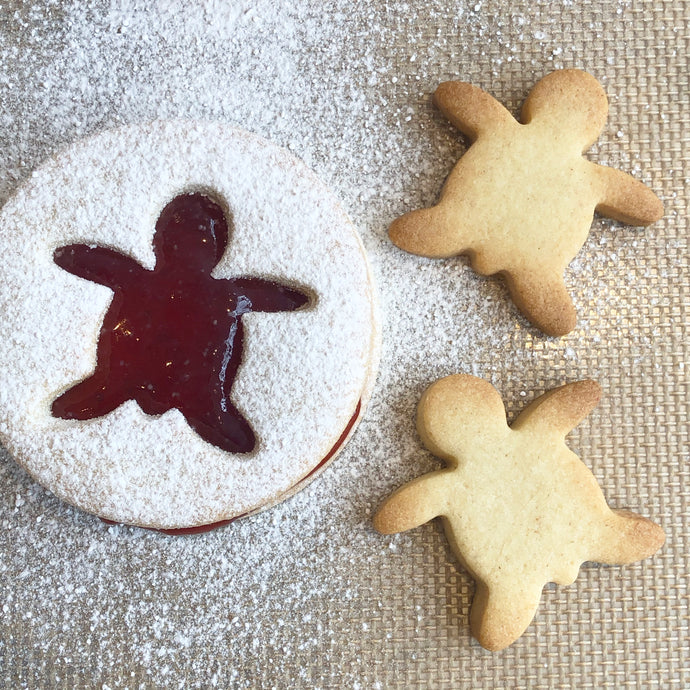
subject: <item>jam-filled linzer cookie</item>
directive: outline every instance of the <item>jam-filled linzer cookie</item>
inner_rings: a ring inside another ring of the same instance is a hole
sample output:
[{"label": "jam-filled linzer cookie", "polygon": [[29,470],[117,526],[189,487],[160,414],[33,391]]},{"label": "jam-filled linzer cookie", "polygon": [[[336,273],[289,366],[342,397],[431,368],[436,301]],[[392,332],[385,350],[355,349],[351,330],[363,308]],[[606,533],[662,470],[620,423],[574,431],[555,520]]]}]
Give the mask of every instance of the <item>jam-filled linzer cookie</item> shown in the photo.
[{"label": "jam-filled linzer cookie", "polygon": [[375,296],[367,260],[358,235],[339,203],[308,169],[288,153],[255,136],[217,123],[158,122],[113,130],[78,143],[39,168],[2,210],[0,244],[5,266],[0,292],[3,335],[0,345],[0,438],[21,464],[42,484],[69,502],[108,520],[166,530],[193,531],[253,513],[290,495],[318,473],[344,445],[362,415],[374,384],[380,340]]},{"label": "jam-filled linzer cookie", "polygon": [[604,90],[593,76],[578,70],[560,70],[547,75],[532,89],[522,108],[522,125],[491,95],[470,84],[458,81],[442,83],[434,93],[434,101],[446,116],[472,143],[447,179],[436,206],[407,213],[392,223],[389,233],[393,242],[406,251],[435,259],[467,253],[474,269],[483,275],[502,274],[517,308],[535,325],[548,335],[565,335],[576,326],[576,312],[564,282],[564,271],[587,239],[594,212],[633,225],[647,225],[663,217],[662,204],[652,191],[628,174],[586,160],[582,155],[596,140],[607,118],[608,104]]},{"label": "jam-filled linzer cookie", "polygon": [[373,520],[378,531],[388,534],[413,528],[441,516],[450,545],[459,561],[476,580],[476,591],[470,614],[472,633],[485,648],[498,651],[514,642],[526,629],[535,615],[545,583],[569,584],[575,581],[581,563],[588,560],[611,564],[626,564],[653,555],[664,543],[664,531],[652,521],[630,512],[610,509],[592,473],[564,443],[565,436],[599,403],[600,387],[593,381],[578,381],[550,391],[528,405],[509,428],[500,394],[487,382],[469,375],[455,375],[438,380],[424,394],[418,407],[417,426],[426,448],[448,463],[445,469],[422,476],[399,489],[386,500]]}]

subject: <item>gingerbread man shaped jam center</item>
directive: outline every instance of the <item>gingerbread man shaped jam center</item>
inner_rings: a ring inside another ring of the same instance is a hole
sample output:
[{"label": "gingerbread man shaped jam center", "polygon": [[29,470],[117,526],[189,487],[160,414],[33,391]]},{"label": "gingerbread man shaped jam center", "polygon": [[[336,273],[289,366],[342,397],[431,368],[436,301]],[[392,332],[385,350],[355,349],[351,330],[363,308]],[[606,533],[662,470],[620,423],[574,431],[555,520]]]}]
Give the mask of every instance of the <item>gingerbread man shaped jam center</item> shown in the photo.
[{"label": "gingerbread man shaped jam center", "polygon": [[215,446],[232,453],[252,452],[257,441],[249,423],[230,401],[230,391],[242,359],[243,341],[242,317],[245,313],[291,311],[301,308],[310,301],[306,292],[256,277],[217,279],[210,274],[226,250],[229,233],[227,220],[220,205],[201,192],[176,196],[162,211],[156,225],[153,243],[156,265],[149,271],[130,257],[104,247],[76,244],[57,248],[53,260],[67,272],[111,288],[115,294],[103,322],[97,348],[97,363],[94,373],[59,396],[51,405],[54,417],[84,420],[106,415],[127,400],[134,399],[145,413],[156,416],[174,408],[179,410],[199,436]]}]

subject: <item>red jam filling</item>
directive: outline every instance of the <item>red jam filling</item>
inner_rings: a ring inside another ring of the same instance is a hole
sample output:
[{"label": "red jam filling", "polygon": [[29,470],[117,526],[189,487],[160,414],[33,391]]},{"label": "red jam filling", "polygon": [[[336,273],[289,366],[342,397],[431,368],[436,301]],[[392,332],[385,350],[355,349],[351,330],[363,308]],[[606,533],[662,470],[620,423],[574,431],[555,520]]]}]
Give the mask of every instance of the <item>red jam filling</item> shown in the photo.
[{"label": "red jam filling", "polygon": [[54,262],[72,274],[109,287],[115,293],[100,330],[95,373],[60,395],[51,405],[54,417],[84,420],[106,415],[128,399],[134,399],[146,414],[159,415],[173,408],[180,410],[196,433],[208,442],[230,453],[252,452],[257,441],[249,423],[230,401],[231,388],[242,360],[243,338],[242,315],[255,311],[266,312],[292,311],[304,306],[310,300],[305,292],[272,281],[251,277],[216,279],[210,274],[225,252],[229,236],[228,222],[220,205],[202,193],[178,195],[164,208],[156,224],[153,245],[156,262],[153,271],[144,268],[132,258],[105,247],[78,244],[61,247],[54,252]]}]

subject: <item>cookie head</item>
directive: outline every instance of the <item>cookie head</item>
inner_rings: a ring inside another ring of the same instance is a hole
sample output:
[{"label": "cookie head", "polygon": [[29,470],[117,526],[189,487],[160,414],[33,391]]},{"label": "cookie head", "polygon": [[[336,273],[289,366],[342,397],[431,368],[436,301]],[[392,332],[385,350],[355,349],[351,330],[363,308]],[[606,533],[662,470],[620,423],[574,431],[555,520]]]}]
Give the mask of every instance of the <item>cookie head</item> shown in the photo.
[{"label": "cookie head", "polygon": [[477,446],[490,448],[509,431],[502,401],[495,388],[485,381],[468,375],[458,374],[441,379],[427,389],[419,403],[417,419],[417,428],[424,443],[431,452],[454,465],[460,460],[469,456]]},{"label": "cookie head", "polygon": [[604,89],[593,76],[583,71],[571,69],[556,71],[541,79],[531,91],[522,108],[522,120],[524,124],[536,123],[549,129],[557,129],[561,137],[568,137],[580,146],[581,150],[585,150],[593,144],[604,127],[608,112],[608,102]]},{"label": "cookie head", "polygon": [[157,222],[153,241],[156,258],[167,263],[179,263],[210,272],[223,255],[228,242],[229,231],[225,213],[219,204],[207,195],[199,193],[178,195],[167,204],[161,213]]}]

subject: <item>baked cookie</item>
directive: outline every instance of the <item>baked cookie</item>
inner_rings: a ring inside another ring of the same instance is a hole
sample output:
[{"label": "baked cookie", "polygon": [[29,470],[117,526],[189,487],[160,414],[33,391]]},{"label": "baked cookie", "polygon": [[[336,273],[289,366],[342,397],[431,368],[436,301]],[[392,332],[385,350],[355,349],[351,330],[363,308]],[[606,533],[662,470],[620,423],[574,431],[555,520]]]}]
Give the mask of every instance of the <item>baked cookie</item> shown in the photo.
[{"label": "baked cookie", "polygon": [[594,381],[580,381],[552,390],[530,403],[509,428],[500,396],[489,383],[469,375],[453,375],[437,381],[424,394],[418,407],[417,426],[426,448],[446,462],[448,468],[422,476],[404,486],[386,500],[374,518],[374,527],[384,535],[409,529],[441,516],[449,542],[460,563],[476,579],[476,591],[470,614],[471,631],[483,647],[497,651],[513,643],[529,625],[537,609],[543,586],[548,582],[572,584],[582,562],[589,560],[612,564],[626,564],[654,554],[664,542],[664,533],[658,525],[632,512],[610,509],[590,470],[565,446],[564,437],[597,405],[601,393]]},{"label": "baked cookie", "polygon": [[484,275],[502,274],[517,307],[535,325],[549,335],[564,335],[574,328],[577,316],[564,282],[564,271],[587,239],[594,212],[633,225],[647,225],[663,217],[662,202],[647,187],[626,173],[590,162],[581,156],[596,140],[607,118],[608,106],[604,90],[592,75],[573,69],[552,72],[537,83],[522,106],[522,125],[496,100],[478,87],[458,81],[441,83],[433,99],[448,119],[473,143],[449,175],[436,206],[408,213],[392,223],[389,232],[391,240],[404,250],[427,257],[440,258],[467,253],[475,270]]},{"label": "baked cookie", "polygon": [[192,529],[237,518],[280,501],[315,476],[346,442],[362,415],[374,384],[380,341],[375,296],[367,259],[356,231],[338,201],[307,168],[288,153],[251,134],[216,123],[177,121],[124,127],[81,141],[40,167],[0,213],[0,250],[4,259],[0,298],[3,337],[0,343],[0,437],[10,452],[37,480],[64,500],[109,520],[159,529]]}]

